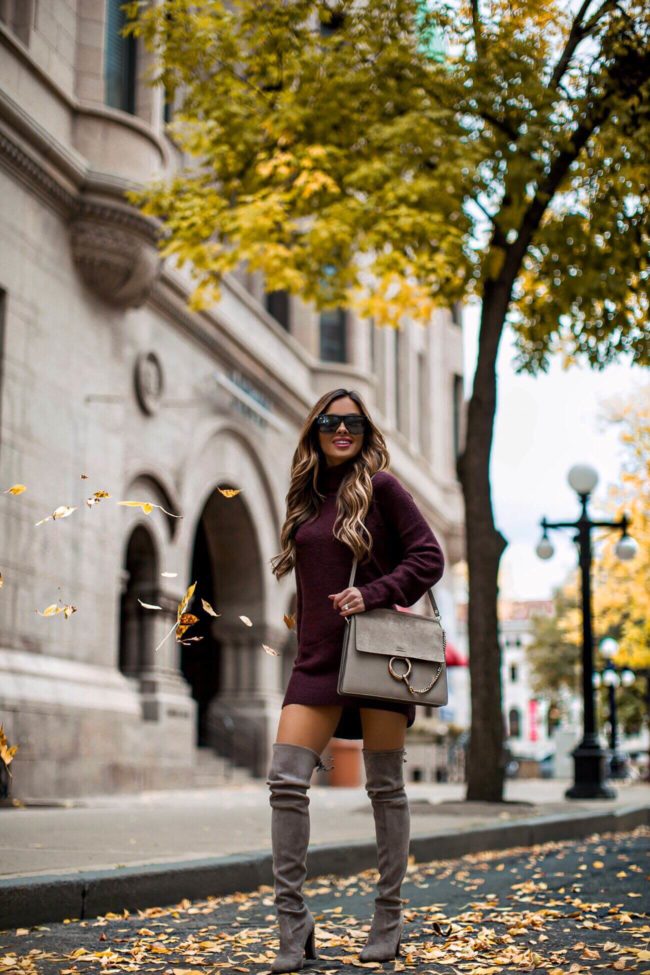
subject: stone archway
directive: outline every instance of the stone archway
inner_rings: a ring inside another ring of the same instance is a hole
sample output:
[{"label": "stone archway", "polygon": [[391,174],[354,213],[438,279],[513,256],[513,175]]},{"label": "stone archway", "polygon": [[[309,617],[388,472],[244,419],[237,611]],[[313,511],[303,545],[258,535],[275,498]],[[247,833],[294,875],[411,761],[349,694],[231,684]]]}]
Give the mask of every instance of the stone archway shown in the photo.
[{"label": "stone archway", "polygon": [[[253,690],[255,662],[252,658],[264,617],[264,591],[261,553],[252,515],[241,496],[227,498],[218,489],[235,487],[223,482],[211,492],[204,505],[196,527],[192,552],[192,581],[196,581],[195,600],[206,599],[220,616],[216,619],[199,611],[200,621],[192,627],[191,634],[203,639],[181,647],[181,670],[197,703],[197,745],[210,746],[232,758],[253,752],[255,733],[238,727],[239,742],[236,750],[231,732],[234,724],[222,705]],[[255,624],[249,628],[238,618],[244,614]]]}]

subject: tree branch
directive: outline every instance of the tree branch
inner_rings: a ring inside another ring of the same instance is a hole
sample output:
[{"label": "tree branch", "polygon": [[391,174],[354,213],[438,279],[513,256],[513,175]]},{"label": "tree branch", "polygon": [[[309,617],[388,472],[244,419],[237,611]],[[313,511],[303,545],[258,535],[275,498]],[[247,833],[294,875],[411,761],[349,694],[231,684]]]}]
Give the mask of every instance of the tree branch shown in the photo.
[{"label": "tree branch", "polygon": [[483,48],[483,42],[482,27],[480,17],[480,13],[478,4],[478,0],[471,0],[472,18],[476,51],[479,56]]},{"label": "tree branch", "polygon": [[519,132],[508,125],[506,121],[500,119],[484,109],[480,109],[479,114],[480,118],[492,125],[508,137],[512,141],[516,141],[519,136]]},{"label": "tree branch", "polygon": [[571,148],[561,151],[553,162],[546,177],[540,184],[535,195],[522,219],[521,228],[516,241],[509,249],[503,271],[506,281],[512,283],[519,272],[523,258],[550,202],[553,198],[570,167],[582,150],[590,137],[605,121],[611,113],[613,91],[596,106],[592,116],[584,120],[572,134],[570,142]]},{"label": "tree branch", "polygon": [[549,88],[556,89],[564,75],[576,49],[584,36],[583,31],[583,20],[593,0],[584,0],[573,21],[566,44],[552,74],[549,84]]}]

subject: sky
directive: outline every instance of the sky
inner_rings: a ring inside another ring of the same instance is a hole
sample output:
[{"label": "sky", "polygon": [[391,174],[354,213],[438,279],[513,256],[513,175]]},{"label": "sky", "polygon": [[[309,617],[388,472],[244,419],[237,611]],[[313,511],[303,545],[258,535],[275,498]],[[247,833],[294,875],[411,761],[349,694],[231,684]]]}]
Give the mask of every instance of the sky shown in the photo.
[{"label": "sky", "polygon": [[[617,429],[603,422],[604,407],[611,398],[627,397],[650,380],[646,370],[621,363],[612,365],[601,372],[574,366],[564,372],[556,358],[548,373],[534,377],[514,372],[512,335],[506,332],[500,348],[498,364],[498,402],[491,472],[496,525],[510,542],[501,560],[500,592],[505,599],[549,599],[553,588],[563,583],[577,562],[577,550],[569,530],[551,532],[556,555],[544,563],[534,552],[541,535],[540,520],[544,516],[553,521],[575,520],[579,513],[578,497],[567,483],[567,474],[573,464],[586,463],[598,470],[599,480],[590,505],[591,516],[603,515],[602,503],[609,485],[617,483],[622,461]],[[478,327],[478,308],[465,308],[464,325],[466,390],[469,395],[476,358]]]}]

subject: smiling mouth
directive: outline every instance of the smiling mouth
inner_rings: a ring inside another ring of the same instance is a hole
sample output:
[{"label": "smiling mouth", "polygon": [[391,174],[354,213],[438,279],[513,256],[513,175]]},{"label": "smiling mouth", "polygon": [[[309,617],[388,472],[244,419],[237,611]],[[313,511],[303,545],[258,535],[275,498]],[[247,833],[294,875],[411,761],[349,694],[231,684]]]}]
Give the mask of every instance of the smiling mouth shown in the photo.
[{"label": "smiling mouth", "polygon": [[337,440],[333,441],[335,446],[348,446],[353,442],[350,440],[345,439],[347,440]]}]

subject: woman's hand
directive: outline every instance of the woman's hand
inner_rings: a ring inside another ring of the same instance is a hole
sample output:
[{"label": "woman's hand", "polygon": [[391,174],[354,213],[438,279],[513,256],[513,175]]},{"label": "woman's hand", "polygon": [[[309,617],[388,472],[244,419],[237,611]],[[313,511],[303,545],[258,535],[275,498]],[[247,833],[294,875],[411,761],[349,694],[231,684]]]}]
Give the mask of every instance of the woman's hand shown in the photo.
[{"label": "woman's hand", "polygon": [[365,611],[365,606],[364,601],[359,589],[355,587],[349,587],[336,594],[332,594],[328,596],[333,602],[333,608],[340,611],[340,615],[346,617],[355,613],[359,613]]}]

